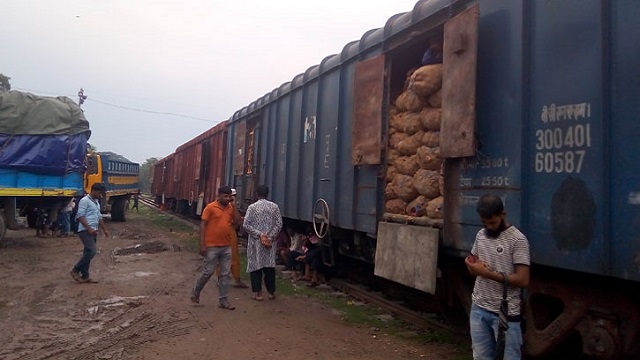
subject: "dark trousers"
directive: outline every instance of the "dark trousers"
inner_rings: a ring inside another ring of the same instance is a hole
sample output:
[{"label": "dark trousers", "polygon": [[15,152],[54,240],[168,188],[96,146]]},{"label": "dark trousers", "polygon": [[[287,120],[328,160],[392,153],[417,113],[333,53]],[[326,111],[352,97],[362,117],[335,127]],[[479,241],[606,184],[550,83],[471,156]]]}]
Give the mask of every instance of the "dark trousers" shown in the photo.
[{"label": "dark trousers", "polygon": [[92,235],[85,231],[80,231],[78,235],[84,246],[83,254],[78,263],[74,266],[74,270],[80,273],[82,278],[85,279],[89,278],[89,273],[90,263],[92,259],[96,253],[96,247],[97,235]]},{"label": "dark trousers", "polygon": [[252,292],[258,292],[262,291],[262,276],[264,273],[264,281],[266,289],[269,294],[275,294],[275,268],[271,267],[266,267],[249,273],[250,275]]}]

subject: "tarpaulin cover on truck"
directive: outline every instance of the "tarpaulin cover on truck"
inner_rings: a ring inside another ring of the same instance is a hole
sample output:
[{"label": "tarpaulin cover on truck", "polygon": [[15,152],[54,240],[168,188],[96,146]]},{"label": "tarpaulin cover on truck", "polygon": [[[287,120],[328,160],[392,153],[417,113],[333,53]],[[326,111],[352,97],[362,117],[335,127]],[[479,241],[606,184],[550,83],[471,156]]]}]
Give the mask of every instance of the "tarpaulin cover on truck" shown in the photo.
[{"label": "tarpaulin cover on truck", "polygon": [[79,106],[67,97],[43,97],[16,91],[0,92],[0,167],[45,174],[62,175],[73,172],[84,172],[85,168],[84,162],[87,141],[91,134],[88,122]]}]

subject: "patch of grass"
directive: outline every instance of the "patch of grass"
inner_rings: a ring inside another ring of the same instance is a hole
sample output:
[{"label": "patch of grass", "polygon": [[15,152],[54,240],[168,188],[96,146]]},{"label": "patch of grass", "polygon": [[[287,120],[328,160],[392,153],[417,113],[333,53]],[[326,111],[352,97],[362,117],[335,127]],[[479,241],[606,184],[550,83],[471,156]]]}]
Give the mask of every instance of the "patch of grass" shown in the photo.
[{"label": "patch of grass", "polygon": [[277,287],[278,294],[293,296],[301,296],[316,299],[339,312],[343,320],[351,324],[373,328],[403,339],[421,344],[436,343],[453,345],[456,349],[457,354],[454,360],[471,360],[472,356],[469,344],[444,331],[427,329],[419,329],[403,320],[391,315],[382,309],[368,304],[364,304],[350,297],[338,297],[333,294],[306,287],[305,285],[295,284],[288,280],[277,277]]},{"label": "patch of grass", "polygon": [[166,213],[162,212],[155,208],[139,203],[139,213],[129,213],[129,217],[135,217],[146,223],[151,227],[174,234],[175,237],[179,239],[182,246],[186,251],[197,252],[199,249],[199,235],[198,230],[184,221]]}]

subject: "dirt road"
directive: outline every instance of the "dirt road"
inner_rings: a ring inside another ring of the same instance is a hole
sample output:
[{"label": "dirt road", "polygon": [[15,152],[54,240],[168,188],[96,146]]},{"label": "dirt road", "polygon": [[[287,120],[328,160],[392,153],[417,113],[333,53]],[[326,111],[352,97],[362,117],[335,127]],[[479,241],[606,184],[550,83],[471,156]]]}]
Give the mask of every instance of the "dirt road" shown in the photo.
[{"label": "dirt road", "polygon": [[[403,340],[365,326],[355,327],[342,321],[339,313],[318,300],[294,295],[281,295],[276,300],[252,301],[249,289],[232,289],[230,301],[236,306],[235,312],[217,308],[217,289],[213,278],[204,290],[200,305],[192,305],[188,299],[190,290],[200,269],[201,261],[197,254],[177,249],[183,245],[177,234],[156,228],[143,215],[134,215],[125,223],[107,223],[113,238],[98,240],[99,253],[92,263],[92,277],[101,281],[96,284],[79,284],[72,280],[68,272],[81,255],[82,247],[78,238],[35,238],[35,230],[9,231],[0,248],[0,359],[219,359],[460,359],[453,345],[423,344]],[[148,244],[133,250],[116,251],[136,244]],[[140,250],[159,251],[139,254]]]}]

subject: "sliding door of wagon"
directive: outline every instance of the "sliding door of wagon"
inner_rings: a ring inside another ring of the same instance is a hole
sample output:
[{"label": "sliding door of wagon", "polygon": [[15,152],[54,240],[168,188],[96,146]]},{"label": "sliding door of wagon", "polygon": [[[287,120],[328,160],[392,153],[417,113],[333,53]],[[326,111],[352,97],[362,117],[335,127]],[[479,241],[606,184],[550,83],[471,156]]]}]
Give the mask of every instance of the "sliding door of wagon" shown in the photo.
[{"label": "sliding door of wagon", "polygon": [[299,211],[302,220],[311,221],[312,217],[314,201],[314,195],[316,188],[314,168],[316,163],[320,161],[317,155],[318,140],[318,123],[323,120],[318,118],[317,108],[318,90],[318,82],[314,81],[306,84],[303,88],[303,105],[302,110],[304,122],[303,129],[303,143],[301,147],[301,158],[300,195],[298,199],[300,208]]},{"label": "sliding door of wagon", "polygon": [[604,17],[602,3],[567,0],[560,2],[531,2],[532,23],[531,34],[531,106],[529,122],[530,129],[525,147],[531,149],[528,162],[530,175],[528,192],[530,201],[529,234],[533,260],[538,263],[588,272],[607,273],[610,263],[603,237],[608,199],[603,195],[605,170],[603,166],[603,119],[605,115],[603,89],[603,62],[605,50],[602,35]]},{"label": "sliding door of wagon", "polygon": [[260,165],[259,167],[260,138],[261,126],[260,124],[261,116],[257,116],[249,119],[247,123],[246,139],[246,153],[244,171],[244,198],[245,206],[248,206],[255,198],[255,192],[260,180],[259,173]]},{"label": "sliding door of wagon", "polygon": [[354,86],[352,104],[354,109],[353,116],[351,160],[354,170],[354,181],[355,185],[353,198],[355,214],[355,225],[358,230],[371,234],[376,233],[378,202],[379,204],[378,191],[378,174],[382,161],[381,156],[383,152],[382,133],[382,116],[384,96],[385,76],[385,55],[380,55],[373,58],[359,62],[355,65]]},{"label": "sliding door of wagon", "polygon": [[640,38],[640,27],[637,20],[640,16],[640,6],[634,1],[611,2],[613,18],[611,62],[617,66],[611,68],[611,107],[611,138],[610,143],[612,148],[610,156],[611,176],[611,198],[612,214],[611,238],[613,275],[640,282],[640,161],[639,152],[640,126],[638,126],[638,114],[640,114],[640,88],[637,83],[640,76],[638,64],[640,50],[635,39]]},{"label": "sliding door of wagon", "polygon": [[[288,184],[289,178],[286,176],[290,162],[288,159],[289,137],[290,132],[289,128],[290,124],[289,118],[290,98],[289,94],[279,98],[276,105],[277,109],[276,126],[276,141],[272,150],[274,153],[273,161],[275,161],[276,170],[273,175],[273,182],[274,186],[272,199],[280,206],[283,217],[291,217],[295,214],[292,214],[288,205],[290,197],[288,191]],[[269,153],[262,156],[269,156]]]},{"label": "sliding door of wagon", "polygon": [[[316,174],[315,178],[316,186],[314,209],[314,220],[319,224],[319,219],[316,215],[323,216],[324,201],[329,211],[330,218],[326,219],[330,225],[339,225],[338,214],[338,203],[336,197],[338,182],[336,151],[338,127],[339,97],[339,72],[337,67],[335,71],[324,74],[320,80],[318,99],[318,119],[316,127],[317,142],[316,147],[317,151],[315,169]],[[323,236],[327,234],[326,221],[324,226],[316,226]]]}]

